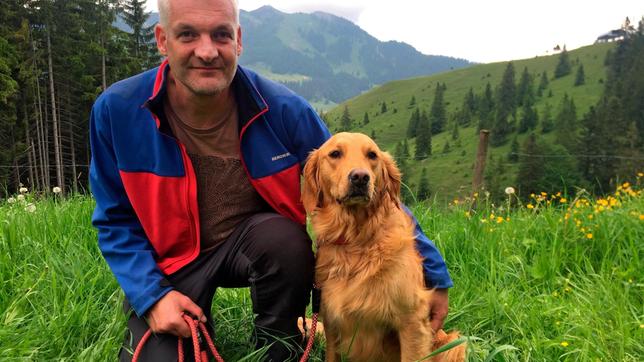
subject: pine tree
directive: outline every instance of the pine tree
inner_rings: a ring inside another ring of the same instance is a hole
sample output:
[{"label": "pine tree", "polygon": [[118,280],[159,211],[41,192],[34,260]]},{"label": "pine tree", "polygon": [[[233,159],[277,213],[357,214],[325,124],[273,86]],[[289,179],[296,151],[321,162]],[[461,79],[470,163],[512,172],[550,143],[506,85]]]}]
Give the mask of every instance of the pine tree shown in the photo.
[{"label": "pine tree", "polygon": [[420,160],[427,158],[432,152],[432,136],[430,123],[426,112],[424,110],[420,117],[419,124],[417,132],[416,142],[415,159]]},{"label": "pine tree", "polygon": [[493,125],[493,120],[494,110],[496,105],[494,99],[491,84],[488,82],[484,91],[480,98],[478,112],[479,110],[479,119],[478,130],[485,129],[491,129]]},{"label": "pine tree", "polygon": [[534,87],[533,83],[533,79],[529,72],[527,67],[524,67],[524,69],[520,79],[519,84],[517,88],[517,105],[522,106],[527,103],[532,103],[534,100],[534,93],[533,89]]},{"label": "pine tree", "polygon": [[442,151],[443,154],[449,153],[450,149],[450,146],[449,141],[446,141]]},{"label": "pine tree", "polygon": [[385,101],[383,101],[381,105],[381,114],[383,114],[387,112],[387,106]]},{"label": "pine tree", "polygon": [[460,137],[459,127],[457,122],[454,122],[453,125],[451,136],[452,139],[455,140],[459,139]]},{"label": "pine tree", "polygon": [[543,71],[541,77],[540,82],[537,91],[537,96],[541,97],[543,95],[543,91],[546,89],[547,89],[549,83],[546,71]]},{"label": "pine tree", "polygon": [[412,95],[412,96],[409,103],[409,107],[411,108],[416,105],[416,99],[414,95]]},{"label": "pine tree", "polygon": [[419,124],[420,116],[420,111],[418,107],[417,107],[414,112],[413,111],[409,121],[407,130],[407,134],[406,134],[408,138],[413,138],[417,136],[418,124]]},{"label": "pine tree", "polygon": [[578,131],[577,122],[576,107],[573,99],[566,94],[564,94],[564,98],[562,100],[559,111],[556,118],[555,127],[555,137],[556,143],[565,147],[570,152],[574,153],[577,146],[578,137],[577,135]]},{"label": "pine tree", "polygon": [[580,64],[577,70],[574,86],[579,86],[585,84],[585,77],[583,64]]},{"label": "pine tree", "polygon": [[365,125],[369,124],[370,120],[369,119],[368,113],[366,111],[364,114],[363,121],[363,125]]},{"label": "pine tree", "polygon": [[340,121],[340,130],[343,131],[348,131],[351,129],[352,121],[349,111],[348,107],[349,106],[345,105]]},{"label": "pine tree", "polygon": [[446,89],[446,85],[438,85],[436,88],[434,100],[431,107],[429,116],[431,127],[431,134],[437,134],[443,131],[447,120],[447,118],[444,100],[444,93]]},{"label": "pine tree", "polygon": [[538,121],[538,115],[536,110],[534,106],[527,102],[522,109],[522,114],[518,129],[518,133],[524,133],[529,130],[533,130],[536,128]]},{"label": "pine tree", "polygon": [[426,167],[421,170],[421,175],[419,180],[419,184],[418,188],[417,195],[418,200],[425,200],[429,199],[430,195],[430,189],[428,176]]},{"label": "pine tree", "polygon": [[517,137],[514,137],[514,138],[511,144],[510,152],[508,155],[508,161],[513,162],[517,162],[519,159],[519,143]]},{"label": "pine tree", "polygon": [[551,132],[554,128],[554,123],[552,117],[552,112],[551,107],[547,102],[544,107],[541,124],[542,130],[541,128],[541,133],[545,134]]},{"label": "pine tree", "polygon": [[148,69],[157,65],[158,61],[158,56],[153,42],[154,38],[154,25],[146,26],[146,23],[152,13],[145,11],[145,5],[146,1],[142,0],[126,0],[123,5],[123,18],[126,24],[131,28],[132,32],[130,35],[130,50],[135,59],[138,63],[139,67],[139,71]]},{"label": "pine tree", "polygon": [[509,117],[515,113],[516,105],[516,85],[514,79],[514,67],[512,62],[509,62],[505,69],[503,77],[497,93],[497,103],[495,118],[490,139],[490,144],[493,146],[499,146],[505,143],[508,135],[511,131],[511,126],[509,122]]},{"label": "pine tree", "polygon": [[572,69],[572,66],[570,62],[569,55],[567,51],[565,45],[561,53],[560,52],[558,63],[554,73],[555,80],[571,73]]},{"label": "pine tree", "polygon": [[372,129],[371,136],[372,139],[375,140],[376,140],[376,133],[375,129]]},{"label": "pine tree", "polygon": [[532,193],[537,193],[543,191],[539,189],[539,181],[543,176],[544,172],[543,165],[543,159],[537,155],[543,154],[537,143],[535,134],[531,133],[527,138],[523,145],[521,152],[523,153],[519,158],[519,168],[516,181],[517,188],[520,195],[525,198]]}]

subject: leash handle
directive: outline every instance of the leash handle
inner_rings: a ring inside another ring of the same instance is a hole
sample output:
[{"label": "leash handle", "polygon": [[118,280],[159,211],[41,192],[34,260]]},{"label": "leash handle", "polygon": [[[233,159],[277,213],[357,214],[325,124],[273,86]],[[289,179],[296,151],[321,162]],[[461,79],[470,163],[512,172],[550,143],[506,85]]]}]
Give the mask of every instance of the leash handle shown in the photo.
[{"label": "leash handle", "polygon": [[[203,323],[183,314],[182,316],[190,328],[193,346],[195,362],[208,362],[207,351],[201,351],[200,344],[200,338],[204,337],[211,352],[217,362],[225,362],[218,352],[210,335],[204,323]],[[138,362],[141,351],[148,340],[152,333],[151,329],[148,329],[141,339],[133,355],[132,362]],[[185,360],[183,344],[183,338],[178,337],[178,344],[177,349],[179,362],[183,362]]]}]

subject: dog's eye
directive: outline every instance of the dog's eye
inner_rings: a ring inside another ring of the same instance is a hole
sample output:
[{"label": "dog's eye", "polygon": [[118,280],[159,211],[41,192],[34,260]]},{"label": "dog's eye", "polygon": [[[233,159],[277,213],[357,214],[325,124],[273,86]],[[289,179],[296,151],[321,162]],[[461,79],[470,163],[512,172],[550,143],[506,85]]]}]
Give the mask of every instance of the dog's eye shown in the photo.
[{"label": "dog's eye", "polygon": [[341,157],[341,152],[339,150],[335,150],[329,153],[329,157],[336,159]]},{"label": "dog's eye", "polygon": [[377,159],[377,155],[376,152],[372,151],[370,151],[367,153],[367,157],[372,160],[373,160]]}]

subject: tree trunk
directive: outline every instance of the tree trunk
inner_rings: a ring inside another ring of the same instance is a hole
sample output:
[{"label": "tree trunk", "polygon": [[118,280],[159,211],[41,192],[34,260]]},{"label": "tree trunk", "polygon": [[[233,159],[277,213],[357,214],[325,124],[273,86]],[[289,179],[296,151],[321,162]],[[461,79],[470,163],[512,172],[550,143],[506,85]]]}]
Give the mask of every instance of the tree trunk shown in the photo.
[{"label": "tree trunk", "polygon": [[35,159],[32,155],[33,149],[31,148],[33,143],[31,139],[29,125],[29,117],[27,108],[26,99],[23,92],[22,103],[24,120],[26,145],[27,145],[28,165],[28,171],[30,187],[34,190],[39,189],[39,186],[35,176],[34,167],[34,159]]},{"label": "tree trunk", "polygon": [[65,189],[62,166],[62,162],[61,147],[59,135],[59,128],[56,105],[56,99],[54,86],[53,69],[50,34],[50,30],[48,26],[47,31],[48,63],[51,104],[51,111],[54,140],[54,152],[56,167],[56,177],[57,185],[63,190]]}]

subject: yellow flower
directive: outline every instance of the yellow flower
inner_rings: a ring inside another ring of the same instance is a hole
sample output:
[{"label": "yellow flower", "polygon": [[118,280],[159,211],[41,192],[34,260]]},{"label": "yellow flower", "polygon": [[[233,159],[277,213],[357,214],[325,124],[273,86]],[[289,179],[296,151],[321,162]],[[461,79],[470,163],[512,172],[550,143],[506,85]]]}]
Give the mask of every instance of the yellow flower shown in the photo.
[{"label": "yellow flower", "polygon": [[626,182],[622,184],[622,187],[625,189],[630,187],[630,183],[628,182]]},{"label": "yellow flower", "polygon": [[554,196],[559,197],[561,196],[561,192],[556,192],[558,193]]},{"label": "yellow flower", "polygon": [[640,172],[638,172],[637,176],[640,177],[644,177],[644,173]]},{"label": "yellow flower", "polygon": [[640,326],[640,329],[644,329],[644,324],[640,324],[639,328]]},{"label": "yellow flower", "polygon": [[559,344],[563,347],[565,347],[569,346],[569,343],[565,341],[564,341]]},{"label": "yellow flower", "polygon": [[470,211],[466,211],[464,212],[465,216],[469,218],[471,216]]},{"label": "yellow flower", "polygon": [[530,203],[525,206],[529,209],[533,209],[535,207]]},{"label": "yellow flower", "polygon": [[547,193],[545,192],[541,192],[541,195],[545,197],[546,195],[547,197]]},{"label": "yellow flower", "polygon": [[566,203],[567,202],[566,198],[560,198],[560,203]]},{"label": "yellow flower", "polygon": [[504,219],[502,218],[504,217],[499,216],[496,218],[496,222],[498,223],[502,223]]},{"label": "yellow flower", "polygon": [[640,214],[639,216],[639,220],[644,221],[644,214]]},{"label": "yellow flower", "polygon": [[593,234],[591,233],[587,233],[586,236],[587,239],[591,239],[593,238]]},{"label": "yellow flower", "polygon": [[593,219],[594,215],[593,214],[589,214],[588,217],[588,219]]},{"label": "yellow flower", "polygon": [[566,292],[570,292],[571,290],[571,288],[569,287],[565,287],[564,291]]},{"label": "yellow flower", "polygon": [[630,279],[629,277],[628,282],[632,284],[633,283],[633,279],[631,277]]}]

